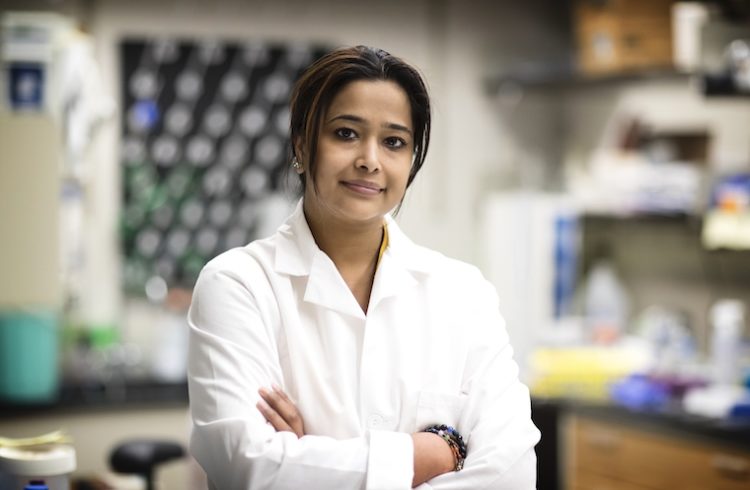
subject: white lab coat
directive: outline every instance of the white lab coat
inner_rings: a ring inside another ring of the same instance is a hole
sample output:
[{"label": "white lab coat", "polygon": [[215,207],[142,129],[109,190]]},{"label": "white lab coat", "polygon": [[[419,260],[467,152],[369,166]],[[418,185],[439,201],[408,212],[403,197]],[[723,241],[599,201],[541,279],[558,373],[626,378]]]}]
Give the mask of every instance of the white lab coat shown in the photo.
[{"label": "white lab coat", "polygon": [[[413,474],[413,447],[410,434],[432,424],[454,425],[469,445],[464,470],[441,475],[422,485],[420,489],[534,489],[536,458],[533,448],[540,434],[531,421],[528,389],[520,382],[495,291],[476,268],[413,244],[388,216],[389,244],[377,269],[367,314],[363,312],[329,257],[316,246],[300,206],[274,236],[221,254],[205,266],[196,285],[190,312],[189,386],[193,427],[191,450],[217,489],[409,489]],[[268,387],[278,383],[296,403],[303,417],[307,436],[298,439],[292,432],[276,432],[256,408],[259,387]]]}]

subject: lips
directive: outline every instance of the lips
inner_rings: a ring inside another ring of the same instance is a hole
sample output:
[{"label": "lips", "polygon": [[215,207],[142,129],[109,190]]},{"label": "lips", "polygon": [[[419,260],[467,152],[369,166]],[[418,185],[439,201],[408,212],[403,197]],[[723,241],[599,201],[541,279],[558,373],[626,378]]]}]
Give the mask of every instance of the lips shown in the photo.
[{"label": "lips", "polygon": [[374,195],[378,194],[384,190],[381,186],[373,182],[361,180],[349,180],[347,181],[342,181],[342,184],[352,191],[365,195]]}]

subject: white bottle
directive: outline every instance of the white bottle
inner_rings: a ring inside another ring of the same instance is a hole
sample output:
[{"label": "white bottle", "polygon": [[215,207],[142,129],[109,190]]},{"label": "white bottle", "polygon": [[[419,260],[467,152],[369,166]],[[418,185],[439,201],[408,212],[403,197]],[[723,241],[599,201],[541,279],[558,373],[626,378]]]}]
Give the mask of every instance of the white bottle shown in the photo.
[{"label": "white bottle", "polygon": [[586,323],[590,331],[596,336],[607,330],[611,335],[617,335],[623,332],[627,326],[629,310],[629,300],[628,295],[612,263],[605,259],[600,259],[593,266],[589,274],[586,287],[585,306]]},{"label": "white bottle", "polygon": [[741,344],[745,319],[745,307],[741,300],[725,299],[716,302],[711,308],[710,317],[712,329],[711,346],[711,357],[715,384],[728,386],[738,384],[740,376],[740,368],[739,361],[741,350]]}]

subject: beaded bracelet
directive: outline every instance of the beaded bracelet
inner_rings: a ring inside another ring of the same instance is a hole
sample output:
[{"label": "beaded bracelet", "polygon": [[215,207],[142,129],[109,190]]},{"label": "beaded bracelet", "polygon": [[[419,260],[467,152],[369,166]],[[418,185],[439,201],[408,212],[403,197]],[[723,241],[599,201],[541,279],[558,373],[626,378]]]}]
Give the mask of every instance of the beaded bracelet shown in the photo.
[{"label": "beaded bracelet", "polygon": [[435,434],[439,436],[448,443],[456,462],[454,471],[460,471],[463,467],[467,452],[466,450],[466,446],[460,433],[453,427],[445,425],[434,425],[426,428],[421,431]]}]

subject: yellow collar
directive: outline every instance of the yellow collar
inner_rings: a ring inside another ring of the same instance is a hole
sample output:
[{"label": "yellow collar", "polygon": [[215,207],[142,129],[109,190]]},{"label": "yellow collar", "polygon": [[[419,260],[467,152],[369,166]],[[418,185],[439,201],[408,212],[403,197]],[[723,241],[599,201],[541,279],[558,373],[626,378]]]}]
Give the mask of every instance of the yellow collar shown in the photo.
[{"label": "yellow collar", "polygon": [[389,240],[388,229],[387,224],[385,221],[383,224],[383,236],[380,247],[378,257],[376,264],[376,269],[380,262],[384,253],[388,246]]}]

